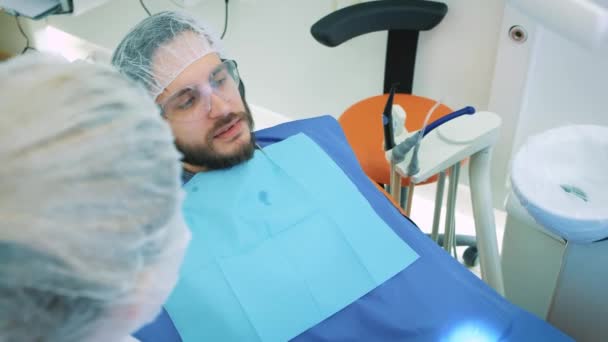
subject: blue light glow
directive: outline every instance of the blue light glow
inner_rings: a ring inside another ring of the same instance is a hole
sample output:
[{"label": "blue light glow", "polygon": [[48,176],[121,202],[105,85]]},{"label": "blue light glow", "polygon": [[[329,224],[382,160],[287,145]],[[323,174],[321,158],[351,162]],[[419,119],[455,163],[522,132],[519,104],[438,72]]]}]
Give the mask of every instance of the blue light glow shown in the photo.
[{"label": "blue light glow", "polygon": [[499,337],[498,333],[488,328],[483,324],[479,322],[467,322],[458,326],[445,338],[441,341],[448,342],[493,342],[498,341]]}]

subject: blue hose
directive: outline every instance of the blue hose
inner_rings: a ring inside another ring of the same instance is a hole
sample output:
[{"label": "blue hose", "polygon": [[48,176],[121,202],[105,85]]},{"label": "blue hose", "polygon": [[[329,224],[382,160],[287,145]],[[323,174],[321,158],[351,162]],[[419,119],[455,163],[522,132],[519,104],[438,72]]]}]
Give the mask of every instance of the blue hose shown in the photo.
[{"label": "blue hose", "polygon": [[437,120],[425,127],[415,135],[407,139],[393,149],[392,159],[396,162],[400,162],[404,160],[406,154],[413,148],[412,157],[408,166],[408,173],[410,176],[419,173],[418,156],[418,151],[421,139],[436,128],[449,121],[463,115],[470,115],[475,113],[475,108],[468,106],[453,112]]},{"label": "blue hose", "polygon": [[476,112],[475,108],[471,106],[468,106],[453,112],[445,116],[444,116],[428,125],[425,129],[424,127],[423,137],[429,133],[436,128],[449,121],[463,115],[470,115]]}]

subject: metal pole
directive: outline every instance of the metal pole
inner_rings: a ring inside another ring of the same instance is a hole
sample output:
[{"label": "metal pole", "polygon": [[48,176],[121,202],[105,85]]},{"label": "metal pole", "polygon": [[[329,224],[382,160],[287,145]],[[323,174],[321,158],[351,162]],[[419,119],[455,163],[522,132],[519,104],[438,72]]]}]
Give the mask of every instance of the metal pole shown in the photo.
[{"label": "metal pole", "polygon": [[439,172],[439,178],[437,182],[437,187],[436,192],[434,214],[433,219],[433,223],[431,237],[433,241],[437,242],[438,238],[439,230],[440,219],[442,206],[444,189],[445,185],[446,172],[444,171]]},{"label": "metal pole", "polygon": [[413,197],[415,186],[410,177],[410,182],[407,191],[407,200],[406,205],[405,212],[408,217],[410,217],[413,200]]},{"label": "metal pole", "polygon": [[391,162],[390,177],[390,191],[391,195],[395,201],[397,203],[401,203],[401,178],[400,174],[396,171],[396,164],[392,163]]},{"label": "metal pole", "polygon": [[407,206],[407,202],[406,201],[408,200],[407,193],[407,188],[403,187],[401,187],[401,198],[400,206],[405,210]]},{"label": "metal pole", "polygon": [[470,159],[469,173],[470,179],[470,186],[477,241],[481,270],[482,279],[492,287],[500,294],[504,295],[504,289],[503,280],[499,257],[491,189],[490,172],[491,148],[487,148],[472,155]]},{"label": "metal pole", "polygon": [[451,167],[450,170],[448,196],[446,208],[446,220],[444,238],[444,246],[443,246],[446,251],[450,252],[453,245],[453,231],[455,228],[454,222],[455,214],[456,197],[459,174],[460,166],[460,161]]}]

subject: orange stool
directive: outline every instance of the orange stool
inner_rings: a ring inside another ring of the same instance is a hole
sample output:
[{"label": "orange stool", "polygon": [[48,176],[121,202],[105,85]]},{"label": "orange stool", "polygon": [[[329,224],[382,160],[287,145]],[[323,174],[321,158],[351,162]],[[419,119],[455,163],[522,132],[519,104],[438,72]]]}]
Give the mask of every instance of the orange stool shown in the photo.
[{"label": "orange stool", "polygon": [[[390,165],[386,158],[383,146],[384,136],[381,116],[389,95],[383,94],[365,99],[356,103],[350,107],[340,116],[338,120],[344,131],[348,141],[365,173],[378,184],[390,184]],[[401,106],[406,111],[406,119],[405,126],[408,131],[414,131],[422,128],[425,117],[436,101],[423,97],[413,95],[396,93],[392,104]],[[450,108],[441,104],[432,114],[429,120],[430,123],[452,112]],[[407,187],[409,183],[409,178],[402,178],[402,187]],[[421,184],[436,182],[436,175]]]}]

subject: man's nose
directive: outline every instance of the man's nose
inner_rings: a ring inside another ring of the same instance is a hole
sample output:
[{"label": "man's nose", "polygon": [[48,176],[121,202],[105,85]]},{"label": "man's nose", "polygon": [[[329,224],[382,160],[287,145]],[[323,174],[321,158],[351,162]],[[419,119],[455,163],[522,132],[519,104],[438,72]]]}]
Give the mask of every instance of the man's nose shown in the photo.
[{"label": "man's nose", "polygon": [[209,114],[210,118],[217,118],[225,116],[232,112],[230,102],[226,100],[214,93],[211,93],[210,98],[210,106],[211,106]]}]

